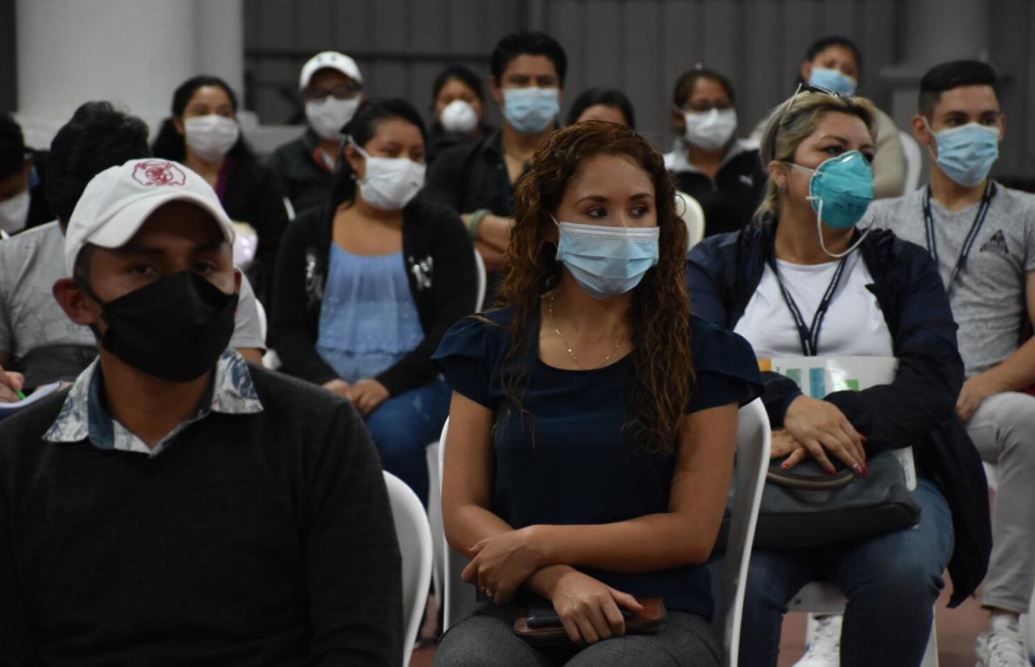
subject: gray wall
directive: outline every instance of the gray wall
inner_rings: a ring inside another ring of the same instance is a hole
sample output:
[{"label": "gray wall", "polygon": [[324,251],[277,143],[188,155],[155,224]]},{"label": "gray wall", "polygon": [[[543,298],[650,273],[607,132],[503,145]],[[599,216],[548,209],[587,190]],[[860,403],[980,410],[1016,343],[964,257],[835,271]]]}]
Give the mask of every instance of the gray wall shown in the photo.
[{"label": "gray wall", "polygon": [[15,28],[15,0],[0,0],[0,112],[13,112],[16,108],[16,76],[17,70]]},{"label": "gray wall", "polygon": [[736,87],[742,127],[746,130],[770,107],[789,93],[805,47],[816,37],[833,33],[845,34],[858,42],[868,56],[862,85],[880,104],[888,97],[880,82],[880,69],[895,59],[895,13],[901,0],[539,0],[301,0],[290,4],[277,0],[246,0],[245,42],[251,101],[264,122],[286,122],[297,110],[288,100],[297,86],[297,70],[308,56],[322,48],[336,48],[357,57],[372,94],[405,96],[425,111],[430,103],[430,84],[436,72],[447,62],[464,62],[487,76],[488,55],[500,35],[521,27],[543,28],[561,42],[569,55],[570,70],[565,93],[568,103],[584,88],[599,85],[621,88],[633,99],[641,130],[657,141],[669,142],[669,98],[677,75],[699,63],[728,74]]},{"label": "gray wall", "polygon": [[[566,48],[571,66],[566,93],[567,101],[591,85],[615,86],[627,92],[634,101],[641,130],[665,148],[670,143],[669,101],[675,77],[698,62],[728,74],[736,87],[741,128],[745,133],[773,105],[790,92],[805,48],[816,37],[834,33],[846,35],[861,45],[865,59],[861,91],[888,110],[892,89],[881,73],[930,48],[904,48],[909,37],[928,33],[906,23],[916,20],[910,0],[347,0],[245,0],[245,31],[248,101],[266,123],[281,123],[298,114],[293,101],[299,67],[311,53],[330,47],[356,55],[373,95],[404,95],[425,111],[430,103],[430,84],[438,68],[450,62],[466,63],[487,76],[487,58],[495,41],[507,31],[525,27],[543,29],[557,37]],[[988,12],[988,55],[1004,77],[1002,101],[1009,119],[1009,138],[997,168],[998,174],[1028,179],[1035,173],[1035,132],[1027,121],[1035,107],[1035,4],[1029,0],[946,0],[933,6],[951,14],[952,4],[980,2]],[[932,62],[911,62],[921,70]],[[977,53],[960,53],[958,57],[975,57]]]}]

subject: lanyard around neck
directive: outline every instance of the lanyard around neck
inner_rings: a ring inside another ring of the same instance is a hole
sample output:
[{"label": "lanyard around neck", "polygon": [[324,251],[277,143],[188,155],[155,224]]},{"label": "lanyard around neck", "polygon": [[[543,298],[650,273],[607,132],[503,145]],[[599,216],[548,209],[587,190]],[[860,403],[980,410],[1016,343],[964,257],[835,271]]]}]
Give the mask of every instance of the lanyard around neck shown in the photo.
[{"label": "lanyard around neck", "polygon": [[[960,274],[965,268],[968,257],[985,220],[992,199],[996,192],[995,182],[989,180],[982,197],[981,201],[970,230],[965,239],[955,266],[946,287],[946,291],[951,291]],[[934,222],[931,207],[931,188],[927,186],[923,202],[923,212],[925,220],[925,231],[928,252],[937,265],[939,260],[935,232]]]},{"label": "lanyard around neck", "polygon": [[806,326],[804,319],[799,308],[786,288],[783,283],[774,257],[770,254],[769,263],[779,286],[784,300],[795,322],[804,356],[817,356],[820,331],[824,319],[845,268],[849,255],[842,258],[838,264],[833,276],[816,310],[810,326]]}]

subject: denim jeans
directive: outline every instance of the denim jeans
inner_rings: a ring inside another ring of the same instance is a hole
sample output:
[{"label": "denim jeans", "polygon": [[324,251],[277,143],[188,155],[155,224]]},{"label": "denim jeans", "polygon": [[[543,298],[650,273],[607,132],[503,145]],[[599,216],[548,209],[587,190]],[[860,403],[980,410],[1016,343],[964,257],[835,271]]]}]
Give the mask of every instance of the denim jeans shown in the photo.
[{"label": "denim jeans", "polygon": [[947,502],[933,483],[920,478],[913,495],[923,510],[918,526],[856,542],[816,549],[756,550],[752,554],[748,577],[740,646],[740,664],[745,667],[776,667],[778,656],[782,618],[792,597],[807,583],[818,580],[831,582],[839,587],[847,599],[841,641],[841,666],[846,667],[880,665],[884,667],[915,667],[921,663],[933,619],[933,606],[943,586],[942,574],[951,556],[953,548],[953,526]]},{"label": "denim jeans", "polygon": [[368,416],[366,423],[381,458],[383,468],[403,480],[418,496],[426,506],[428,499],[428,474],[425,451],[427,446],[437,440],[448,414],[451,392],[443,380],[439,378],[430,383],[389,398]]}]

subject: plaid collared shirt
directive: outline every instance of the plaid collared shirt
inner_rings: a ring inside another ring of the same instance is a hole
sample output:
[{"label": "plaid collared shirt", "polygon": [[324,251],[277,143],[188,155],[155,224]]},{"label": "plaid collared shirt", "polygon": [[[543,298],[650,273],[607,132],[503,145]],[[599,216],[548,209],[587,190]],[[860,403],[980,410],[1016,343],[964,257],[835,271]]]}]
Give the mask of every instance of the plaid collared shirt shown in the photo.
[{"label": "plaid collared shirt", "polygon": [[161,452],[187,427],[214,412],[229,414],[254,414],[262,411],[263,407],[255,390],[247,364],[239,354],[227,349],[217,362],[212,386],[196,413],[179,424],[152,448],[109,415],[101,396],[103,379],[97,359],[79,375],[69,393],[56,420],[44,435],[44,440],[51,442],[79,442],[88,439],[96,448],[142,453],[153,457]]}]

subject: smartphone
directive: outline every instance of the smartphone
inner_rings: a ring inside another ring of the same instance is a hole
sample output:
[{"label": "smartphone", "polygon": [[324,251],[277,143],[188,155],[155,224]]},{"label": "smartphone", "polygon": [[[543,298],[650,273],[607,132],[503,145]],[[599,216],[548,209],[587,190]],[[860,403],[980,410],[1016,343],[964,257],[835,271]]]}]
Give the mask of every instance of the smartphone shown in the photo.
[{"label": "smartphone", "polygon": [[[558,627],[562,625],[561,620],[552,605],[536,605],[529,608],[527,619],[528,628],[541,628]],[[627,609],[619,607],[624,619],[628,620],[634,617],[635,613]]]}]

